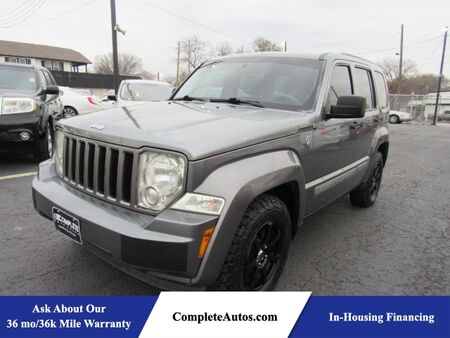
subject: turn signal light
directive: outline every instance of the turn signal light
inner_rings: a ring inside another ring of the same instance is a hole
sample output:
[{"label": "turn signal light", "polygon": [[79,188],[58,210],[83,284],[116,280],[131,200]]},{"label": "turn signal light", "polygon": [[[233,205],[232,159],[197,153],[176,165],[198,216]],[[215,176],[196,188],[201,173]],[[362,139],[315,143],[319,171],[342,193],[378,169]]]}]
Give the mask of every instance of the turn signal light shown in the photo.
[{"label": "turn signal light", "polygon": [[214,230],[214,227],[210,227],[205,230],[203,234],[201,243],[199,248],[198,255],[199,258],[203,258]]}]

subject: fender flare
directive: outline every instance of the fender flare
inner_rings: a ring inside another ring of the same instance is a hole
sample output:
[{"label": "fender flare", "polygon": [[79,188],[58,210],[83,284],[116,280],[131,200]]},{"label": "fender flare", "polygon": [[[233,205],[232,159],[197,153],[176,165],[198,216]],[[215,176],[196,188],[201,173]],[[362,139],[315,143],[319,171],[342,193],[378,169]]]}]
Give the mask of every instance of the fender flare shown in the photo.
[{"label": "fender flare", "polygon": [[291,182],[297,182],[300,203],[298,219],[300,224],[305,211],[305,185],[303,169],[298,155],[293,150],[280,150],[261,154],[236,161],[225,165],[212,172],[194,192],[208,195],[219,196],[225,199],[225,206],[219,219],[196,277],[191,280],[192,284],[207,286],[213,284],[218,276],[241,219],[250,203],[258,196],[280,185]]}]

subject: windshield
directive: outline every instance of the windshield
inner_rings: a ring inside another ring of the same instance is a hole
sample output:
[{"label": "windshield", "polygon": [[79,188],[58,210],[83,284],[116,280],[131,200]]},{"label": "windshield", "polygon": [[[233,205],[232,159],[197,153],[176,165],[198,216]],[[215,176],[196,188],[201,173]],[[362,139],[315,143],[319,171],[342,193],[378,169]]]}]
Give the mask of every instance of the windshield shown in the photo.
[{"label": "windshield", "polygon": [[21,90],[28,91],[33,91],[37,89],[37,82],[34,70],[30,68],[26,68],[5,66],[0,66],[0,88]]},{"label": "windshield", "polygon": [[161,101],[166,100],[170,97],[172,93],[172,89],[170,86],[162,84],[138,83],[126,83],[122,88],[120,95],[121,99],[129,101]]},{"label": "windshield", "polygon": [[258,103],[264,107],[297,111],[298,110],[310,110],[315,106],[317,89],[322,74],[323,62],[318,60],[283,57],[242,57],[213,62],[203,66],[194,73],[180,89],[173,99],[194,98],[210,100],[227,100],[232,99],[229,103],[237,102],[246,103],[243,101]]}]

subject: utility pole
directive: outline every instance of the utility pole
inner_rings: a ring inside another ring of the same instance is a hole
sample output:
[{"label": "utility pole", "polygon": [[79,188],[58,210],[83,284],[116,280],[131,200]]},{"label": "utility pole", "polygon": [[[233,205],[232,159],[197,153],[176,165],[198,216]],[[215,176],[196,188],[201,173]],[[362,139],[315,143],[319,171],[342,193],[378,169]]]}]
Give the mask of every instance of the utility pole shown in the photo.
[{"label": "utility pole", "polygon": [[116,15],[115,0],[111,0],[110,2],[111,12],[111,21],[112,37],[113,57],[113,61],[114,83],[114,88],[116,96],[118,94],[119,82],[119,71],[118,56],[117,41],[116,20]]},{"label": "utility pole", "polygon": [[190,73],[191,66],[191,42],[192,41],[188,40],[188,76],[191,72]]},{"label": "utility pole", "polygon": [[401,24],[401,29],[400,48],[400,53],[399,68],[399,72],[397,90],[397,94],[400,94],[401,85],[402,77],[402,73],[403,55],[403,50],[404,32],[404,26],[405,25]]},{"label": "utility pole", "polygon": [[444,40],[443,45],[441,62],[440,67],[440,71],[439,75],[438,82],[436,97],[435,108],[433,120],[433,125],[436,125],[437,121],[437,116],[439,101],[440,94],[441,88],[441,84],[443,76],[443,71],[445,55],[447,37],[448,29],[448,27],[445,28],[444,36]]},{"label": "utility pole", "polygon": [[287,41],[285,41],[284,44],[284,51],[287,52]]},{"label": "utility pole", "polygon": [[179,70],[180,54],[180,41],[178,41],[177,58],[177,64],[176,79],[176,83],[178,87],[179,79]]}]

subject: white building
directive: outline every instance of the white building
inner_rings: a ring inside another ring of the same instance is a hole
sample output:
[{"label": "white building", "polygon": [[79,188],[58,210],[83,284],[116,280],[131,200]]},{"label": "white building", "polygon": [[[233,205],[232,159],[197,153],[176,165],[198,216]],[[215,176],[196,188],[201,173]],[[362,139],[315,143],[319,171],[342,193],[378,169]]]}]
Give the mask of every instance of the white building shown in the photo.
[{"label": "white building", "polygon": [[43,66],[50,70],[57,71],[74,72],[78,72],[81,70],[87,71],[87,65],[92,63],[85,56],[75,50],[64,48],[50,46],[9,41],[0,40],[0,63],[19,63]]},{"label": "white building", "polygon": [[[441,92],[439,99],[438,111],[437,116],[440,118],[450,118],[450,92]],[[426,118],[431,119],[434,114],[435,109],[436,97],[437,93],[430,93],[424,98],[425,110],[424,114]]]}]

